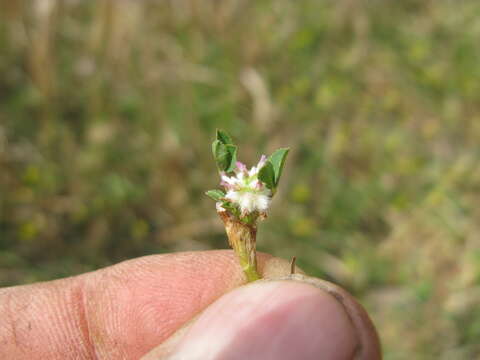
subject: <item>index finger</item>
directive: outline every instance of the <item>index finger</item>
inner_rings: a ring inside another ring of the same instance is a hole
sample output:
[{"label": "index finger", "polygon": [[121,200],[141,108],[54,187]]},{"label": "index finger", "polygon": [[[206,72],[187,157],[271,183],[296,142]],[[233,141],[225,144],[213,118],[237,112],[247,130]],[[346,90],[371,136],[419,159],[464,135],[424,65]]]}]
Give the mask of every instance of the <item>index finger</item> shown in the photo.
[{"label": "index finger", "polygon": [[[0,324],[0,358],[31,359],[89,359],[93,358],[112,359],[127,359],[138,358],[163,341],[190,319],[224,293],[244,283],[244,278],[232,251],[207,251],[148,256],[127,261],[104,269],[74,277],[30,285],[0,289],[0,310],[3,320]],[[260,253],[259,258],[260,269],[272,257]]]}]

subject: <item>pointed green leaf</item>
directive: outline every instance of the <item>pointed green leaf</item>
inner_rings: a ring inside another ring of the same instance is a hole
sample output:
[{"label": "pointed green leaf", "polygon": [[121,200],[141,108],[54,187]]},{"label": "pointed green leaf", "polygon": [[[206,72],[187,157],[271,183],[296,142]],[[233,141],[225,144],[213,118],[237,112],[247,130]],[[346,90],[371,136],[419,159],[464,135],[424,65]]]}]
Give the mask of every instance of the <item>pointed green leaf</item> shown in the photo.
[{"label": "pointed green leaf", "polygon": [[221,200],[225,195],[225,193],[223,191],[216,189],[212,190],[210,190],[205,193],[205,194],[211,198],[216,201],[221,201]]},{"label": "pointed green leaf", "polygon": [[214,158],[216,162],[217,166],[220,171],[225,171],[228,167],[230,164],[228,158],[228,153],[226,148],[224,144],[222,144],[219,140],[215,140],[212,144],[212,150]]},{"label": "pointed green leaf", "polygon": [[237,160],[237,146],[229,144],[225,145],[229,154],[229,165],[227,169],[226,168],[226,172],[231,172],[235,169]]},{"label": "pointed green leaf", "polygon": [[212,144],[212,152],[215,159],[216,161],[217,155],[220,151],[220,146],[223,144],[218,140],[214,140]]},{"label": "pointed green leaf", "polygon": [[218,129],[217,128],[216,135],[216,139],[220,141],[221,143],[226,144],[233,144],[233,141],[229,134],[222,130]]},{"label": "pointed green leaf", "polygon": [[270,156],[268,160],[272,163],[274,172],[275,182],[274,180],[275,186],[275,187],[278,186],[279,181],[282,173],[286,158],[288,154],[289,150],[289,148],[282,148],[277,150]]},{"label": "pointed green leaf", "polygon": [[258,174],[258,179],[264,183],[267,188],[273,190],[275,187],[275,175],[274,168],[271,162],[267,161],[263,167],[260,170]]},{"label": "pointed green leaf", "polygon": [[237,217],[240,215],[239,208],[229,201],[223,201],[222,203],[222,207],[228,211],[233,215]]},{"label": "pointed green leaf", "polygon": [[218,169],[221,171],[231,172],[235,168],[236,162],[237,147],[234,145],[220,143],[222,142],[216,139],[212,144],[212,149],[213,155],[217,164]]}]

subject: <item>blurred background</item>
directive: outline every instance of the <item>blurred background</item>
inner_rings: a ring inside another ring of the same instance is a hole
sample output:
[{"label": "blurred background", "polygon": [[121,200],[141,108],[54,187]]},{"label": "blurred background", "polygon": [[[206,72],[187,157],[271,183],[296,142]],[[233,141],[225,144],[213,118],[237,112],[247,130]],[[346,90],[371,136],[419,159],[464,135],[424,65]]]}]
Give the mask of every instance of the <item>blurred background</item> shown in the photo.
[{"label": "blurred background", "polygon": [[417,0],[390,1],[250,0],[76,1],[32,1],[0,0],[0,285],[7,286],[77,274],[136,256],[175,251],[227,248],[226,238],[212,201],[203,194],[219,183],[210,147],[216,127],[229,131],[239,143],[241,159],[252,166],[261,155],[282,146],[291,146],[282,184],[269,216],[259,229],[259,249],[287,259],[295,255],[305,271],[343,285],[365,304],[379,330],[387,359],[471,359],[480,357],[480,173],[480,3],[476,1],[439,1]]}]

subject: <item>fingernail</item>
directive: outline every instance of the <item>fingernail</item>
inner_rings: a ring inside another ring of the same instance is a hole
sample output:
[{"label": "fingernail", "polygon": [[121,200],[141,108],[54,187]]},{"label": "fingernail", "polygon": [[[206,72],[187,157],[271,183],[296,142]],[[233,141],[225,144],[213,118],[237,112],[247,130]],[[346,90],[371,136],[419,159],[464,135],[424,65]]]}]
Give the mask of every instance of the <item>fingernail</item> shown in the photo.
[{"label": "fingernail", "polygon": [[255,359],[269,360],[296,359],[353,359],[359,343],[358,337],[350,319],[343,306],[331,295],[311,285],[297,281],[260,281],[234,290],[222,297],[206,309],[188,329],[169,357],[172,360],[191,360],[200,359],[204,360]]}]

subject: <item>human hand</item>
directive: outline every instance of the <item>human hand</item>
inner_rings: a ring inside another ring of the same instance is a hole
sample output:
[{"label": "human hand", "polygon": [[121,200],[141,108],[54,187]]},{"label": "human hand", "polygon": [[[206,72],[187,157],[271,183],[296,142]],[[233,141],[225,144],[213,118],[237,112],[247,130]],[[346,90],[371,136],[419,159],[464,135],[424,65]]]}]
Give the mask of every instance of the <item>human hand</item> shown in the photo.
[{"label": "human hand", "polygon": [[332,284],[300,275],[288,276],[290,269],[288,262],[259,253],[259,270],[266,279],[243,286],[244,277],[231,251],[208,251],[148,256],[128,261],[90,273],[54,281],[0,289],[0,359],[174,359],[178,360],[285,359],[367,359],[375,360],[381,358],[378,338],[368,316],[349,294]]}]

